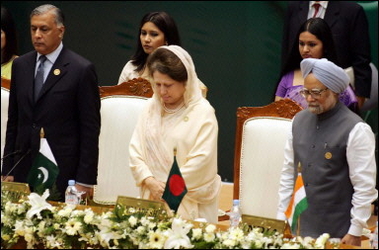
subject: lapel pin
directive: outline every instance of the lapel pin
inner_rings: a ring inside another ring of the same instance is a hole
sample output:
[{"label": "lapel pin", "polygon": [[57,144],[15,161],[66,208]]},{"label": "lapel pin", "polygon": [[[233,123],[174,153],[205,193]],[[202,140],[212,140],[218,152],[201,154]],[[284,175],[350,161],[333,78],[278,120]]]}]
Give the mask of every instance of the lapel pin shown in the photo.
[{"label": "lapel pin", "polygon": [[56,76],[60,74],[60,70],[59,69],[55,69],[53,72],[55,76],[56,74]]},{"label": "lapel pin", "polygon": [[327,159],[331,159],[332,157],[332,153],[330,152],[326,152],[325,155],[326,160]]}]

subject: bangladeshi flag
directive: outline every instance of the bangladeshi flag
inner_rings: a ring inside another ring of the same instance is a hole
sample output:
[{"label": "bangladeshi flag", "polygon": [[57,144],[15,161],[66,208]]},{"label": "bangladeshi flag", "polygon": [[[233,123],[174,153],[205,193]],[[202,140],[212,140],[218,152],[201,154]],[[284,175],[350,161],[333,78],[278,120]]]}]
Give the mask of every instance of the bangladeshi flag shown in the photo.
[{"label": "bangladeshi flag", "polygon": [[175,211],[175,213],[176,213],[181,202],[183,198],[187,192],[187,190],[185,182],[182,176],[176,160],[176,157],[174,155],[174,161],[167,180],[165,190],[162,197],[167,203],[169,205],[170,209]]}]

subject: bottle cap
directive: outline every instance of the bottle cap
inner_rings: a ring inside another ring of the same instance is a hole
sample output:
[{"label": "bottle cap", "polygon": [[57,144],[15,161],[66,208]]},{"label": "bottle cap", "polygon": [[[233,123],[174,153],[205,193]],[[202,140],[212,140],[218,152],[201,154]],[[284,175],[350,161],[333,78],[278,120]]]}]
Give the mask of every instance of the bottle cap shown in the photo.
[{"label": "bottle cap", "polygon": [[240,201],[238,199],[234,199],[233,201],[233,205],[239,205]]},{"label": "bottle cap", "polygon": [[75,185],[75,180],[69,180],[68,183],[69,186],[71,186]]}]

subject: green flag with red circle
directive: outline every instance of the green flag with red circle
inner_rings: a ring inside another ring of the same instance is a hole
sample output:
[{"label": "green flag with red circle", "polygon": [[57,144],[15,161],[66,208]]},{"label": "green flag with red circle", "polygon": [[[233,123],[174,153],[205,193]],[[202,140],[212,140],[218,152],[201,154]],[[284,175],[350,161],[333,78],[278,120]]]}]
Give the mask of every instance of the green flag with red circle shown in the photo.
[{"label": "green flag with red circle", "polygon": [[187,192],[187,190],[185,182],[182,176],[176,160],[176,157],[174,155],[174,161],[167,180],[165,189],[162,198],[166,201],[170,208],[170,209],[175,211],[175,213],[176,213],[181,202],[183,198]]}]

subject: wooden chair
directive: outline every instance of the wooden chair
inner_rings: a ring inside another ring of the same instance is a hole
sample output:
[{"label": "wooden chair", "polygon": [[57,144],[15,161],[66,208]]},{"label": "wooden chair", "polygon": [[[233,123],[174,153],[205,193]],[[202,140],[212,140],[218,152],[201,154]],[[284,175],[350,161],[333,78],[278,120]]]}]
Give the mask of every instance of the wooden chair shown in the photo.
[{"label": "wooden chair", "polygon": [[101,128],[99,140],[99,149],[98,182],[94,189],[93,202],[104,205],[115,205],[118,196],[139,197],[139,191],[129,167],[129,143],[140,113],[144,107],[148,98],[152,96],[153,92],[150,84],[146,79],[138,78],[123,83],[119,85],[100,87],[101,103]]},{"label": "wooden chair", "polygon": [[279,188],[279,182],[284,159],[284,147],[286,139],[292,123],[293,116],[302,109],[298,104],[288,98],[262,107],[239,107],[237,110],[237,121],[235,143],[234,170],[234,191],[233,195],[234,199],[240,199],[241,210],[243,214],[251,215],[269,218],[276,218],[276,213],[279,200],[278,192]]},{"label": "wooden chair", "polygon": [[[10,87],[10,80],[2,77],[1,80],[1,157],[3,157],[4,148],[5,144],[5,140],[7,124],[8,116],[9,97]],[[1,167],[2,169],[2,164]]]},{"label": "wooden chair", "polygon": [[124,95],[133,96],[137,96],[149,98],[153,96],[153,91],[151,85],[149,81],[143,78],[135,78],[125,82],[124,82],[118,85],[108,86],[101,86],[100,89],[100,94],[101,98],[103,98],[107,96]]}]

